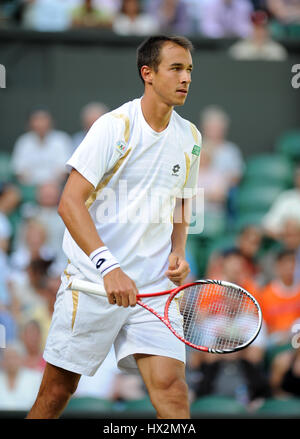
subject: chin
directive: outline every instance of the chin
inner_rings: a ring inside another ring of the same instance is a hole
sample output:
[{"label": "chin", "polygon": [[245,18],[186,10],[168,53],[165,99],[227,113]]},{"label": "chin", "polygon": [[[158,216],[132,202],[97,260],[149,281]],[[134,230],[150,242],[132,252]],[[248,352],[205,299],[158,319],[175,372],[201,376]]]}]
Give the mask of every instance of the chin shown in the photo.
[{"label": "chin", "polygon": [[178,99],[176,103],[172,104],[175,106],[181,106],[185,104],[186,98],[181,99],[180,100]]}]

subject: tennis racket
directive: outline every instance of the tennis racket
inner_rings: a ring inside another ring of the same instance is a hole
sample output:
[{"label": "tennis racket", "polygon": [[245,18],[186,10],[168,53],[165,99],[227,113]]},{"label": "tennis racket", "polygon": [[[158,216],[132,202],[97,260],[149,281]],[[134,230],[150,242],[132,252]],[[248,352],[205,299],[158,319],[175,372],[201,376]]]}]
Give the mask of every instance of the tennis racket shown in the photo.
[{"label": "tennis racket", "polygon": [[[257,301],[249,292],[237,285],[225,281],[215,280],[200,280],[174,289],[156,293],[137,295],[137,304],[154,314],[168,327],[175,336],[191,348],[206,352],[223,354],[237,351],[246,347],[256,339],[262,324],[262,315],[260,307]],[[70,289],[106,297],[106,293],[101,285],[82,280],[74,279],[70,285]],[[183,321],[183,335],[173,327],[169,317],[170,308],[173,301],[176,301]],[[142,299],[161,296],[167,295],[163,316],[145,303]]]}]

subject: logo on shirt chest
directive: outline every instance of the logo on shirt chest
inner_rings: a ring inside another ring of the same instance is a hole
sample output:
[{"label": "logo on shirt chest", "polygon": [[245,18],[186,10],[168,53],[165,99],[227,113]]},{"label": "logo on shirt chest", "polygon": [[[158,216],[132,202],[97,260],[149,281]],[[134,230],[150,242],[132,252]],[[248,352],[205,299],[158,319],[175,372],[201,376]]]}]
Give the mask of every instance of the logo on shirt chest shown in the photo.
[{"label": "logo on shirt chest", "polygon": [[122,155],[124,155],[128,146],[124,141],[121,140],[117,142],[116,147],[117,151]]},{"label": "logo on shirt chest", "polygon": [[177,164],[173,166],[172,169],[172,176],[178,177],[179,175],[180,166],[181,165]]}]

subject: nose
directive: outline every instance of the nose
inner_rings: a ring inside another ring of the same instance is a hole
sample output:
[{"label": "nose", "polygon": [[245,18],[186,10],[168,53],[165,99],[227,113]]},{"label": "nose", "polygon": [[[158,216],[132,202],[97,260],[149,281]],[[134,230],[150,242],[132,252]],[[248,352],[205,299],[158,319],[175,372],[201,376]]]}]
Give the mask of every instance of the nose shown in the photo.
[{"label": "nose", "polygon": [[191,83],[191,72],[187,71],[183,71],[182,77],[181,80],[182,83],[187,84]]}]

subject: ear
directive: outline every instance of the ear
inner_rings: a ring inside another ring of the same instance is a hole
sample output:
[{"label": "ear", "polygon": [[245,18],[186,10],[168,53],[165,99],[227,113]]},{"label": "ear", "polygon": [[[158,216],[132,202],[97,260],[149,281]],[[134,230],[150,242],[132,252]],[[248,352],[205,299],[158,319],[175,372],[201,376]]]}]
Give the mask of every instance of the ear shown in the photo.
[{"label": "ear", "polygon": [[141,69],[141,74],[144,81],[146,83],[151,85],[152,84],[153,76],[153,70],[149,66],[143,65]]}]

